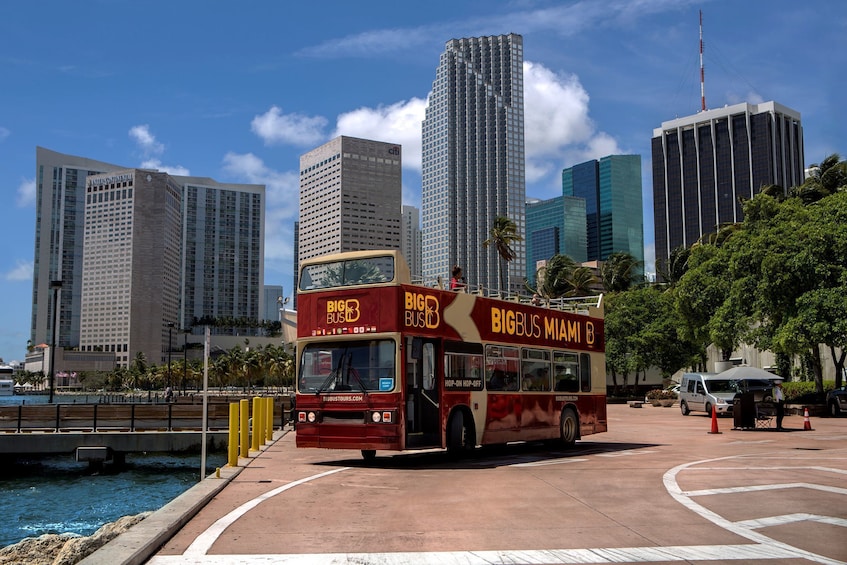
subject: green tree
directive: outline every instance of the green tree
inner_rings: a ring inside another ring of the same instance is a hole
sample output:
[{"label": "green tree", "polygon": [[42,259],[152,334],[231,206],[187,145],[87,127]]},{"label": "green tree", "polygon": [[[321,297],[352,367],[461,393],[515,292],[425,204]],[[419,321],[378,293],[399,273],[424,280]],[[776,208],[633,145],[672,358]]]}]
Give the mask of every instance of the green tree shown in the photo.
[{"label": "green tree", "polygon": [[500,259],[498,263],[499,280],[498,281],[499,286],[498,290],[502,292],[507,289],[504,275],[503,264],[507,264],[515,259],[516,255],[512,247],[513,244],[524,239],[517,233],[517,227],[513,220],[506,217],[499,216],[495,218],[494,223],[489,233],[489,238],[482,242],[483,247],[488,248],[490,245],[494,247]]}]

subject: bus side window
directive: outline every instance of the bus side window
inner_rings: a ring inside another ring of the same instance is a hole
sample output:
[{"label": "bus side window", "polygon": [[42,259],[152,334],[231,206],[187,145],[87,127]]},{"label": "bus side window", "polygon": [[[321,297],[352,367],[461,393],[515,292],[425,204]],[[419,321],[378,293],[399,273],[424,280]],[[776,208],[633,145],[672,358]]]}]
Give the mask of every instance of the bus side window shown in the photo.
[{"label": "bus side window", "polygon": [[589,354],[581,353],[580,356],[580,372],[581,390],[584,392],[591,392],[591,363]]},{"label": "bus side window", "polygon": [[424,390],[433,390],[435,383],[435,377],[434,373],[435,363],[435,355],[434,348],[432,343],[423,343],[423,386]]}]

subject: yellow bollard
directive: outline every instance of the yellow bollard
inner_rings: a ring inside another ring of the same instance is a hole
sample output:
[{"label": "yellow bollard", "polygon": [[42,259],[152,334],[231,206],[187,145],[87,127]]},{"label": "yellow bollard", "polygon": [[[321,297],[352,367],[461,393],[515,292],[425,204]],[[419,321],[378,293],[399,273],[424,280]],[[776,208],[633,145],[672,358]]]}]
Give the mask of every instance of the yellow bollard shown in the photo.
[{"label": "yellow bollard", "polygon": [[255,417],[256,421],[254,431],[257,437],[256,441],[260,447],[264,445],[265,435],[265,402],[263,397],[258,397],[257,410]]},{"label": "yellow bollard", "polygon": [[238,436],[239,414],[239,403],[234,402],[229,404],[228,456],[227,464],[232,467],[236,467],[238,463]]},{"label": "yellow bollard", "polygon": [[220,471],[220,467],[216,468],[215,477],[217,478],[221,478]]},{"label": "yellow bollard", "polygon": [[251,449],[258,451],[260,447],[258,430],[261,420],[258,418],[259,414],[259,407],[260,401],[259,397],[253,397],[252,402],[252,417],[251,440]]},{"label": "yellow bollard", "polygon": [[245,458],[249,456],[249,400],[245,399],[241,399],[239,402],[240,428],[240,455]]},{"label": "yellow bollard", "polygon": [[266,440],[269,442],[273,440],[273,433],[274,411],[274,398],[269,396],[266,400],[267,404],[266,415]]}]

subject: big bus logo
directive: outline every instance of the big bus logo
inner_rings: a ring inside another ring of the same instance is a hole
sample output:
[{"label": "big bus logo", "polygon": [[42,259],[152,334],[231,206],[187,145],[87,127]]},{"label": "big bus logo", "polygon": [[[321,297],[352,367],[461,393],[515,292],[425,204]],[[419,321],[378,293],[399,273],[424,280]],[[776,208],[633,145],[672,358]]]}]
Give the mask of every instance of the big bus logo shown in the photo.
[{"label": "big bus logo", "polygon": [[329,300],[326,304],[326,324],[350,323],[355,322],[359,319],[360,315],[359,301],[356,299],[342,299],[338,300]]},{"label": "big bus logo", "polygon": [[439,327],[440,323],[440,312],[438,299],[434,296],[421,293],[405,292],[405,307],[404,318],[406,327],[435,329]]}]

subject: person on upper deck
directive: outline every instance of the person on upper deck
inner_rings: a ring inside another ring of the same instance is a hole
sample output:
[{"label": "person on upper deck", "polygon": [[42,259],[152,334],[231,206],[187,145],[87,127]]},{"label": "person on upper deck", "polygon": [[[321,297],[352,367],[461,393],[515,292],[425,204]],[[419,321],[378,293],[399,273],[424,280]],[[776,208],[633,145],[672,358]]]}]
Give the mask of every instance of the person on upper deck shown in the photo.
[{"label": "person on upper deck", "polygon": [[457,292],[464,291],[466,287],[466,283],[463,274],[462,268],[457,265],[452,268],[450,286],[450,290],[457,291]]}]

